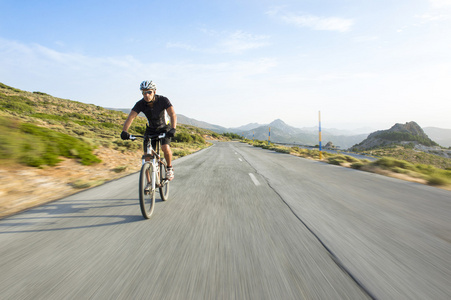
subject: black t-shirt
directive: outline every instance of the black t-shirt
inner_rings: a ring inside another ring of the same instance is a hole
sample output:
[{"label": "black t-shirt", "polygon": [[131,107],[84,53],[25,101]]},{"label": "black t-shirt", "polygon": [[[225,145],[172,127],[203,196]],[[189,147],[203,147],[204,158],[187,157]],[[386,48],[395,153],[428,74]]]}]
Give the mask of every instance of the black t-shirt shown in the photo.
[{"label": "black t-shirt", "polygon": [[147,118],[148,124],[149,129],[153,131],[157,131],[163,128],[167,125],[165,122],[165,110],[172,106],[168,98],[160,95],[155,95],[155,100],[152,107],[151,107],[150,103],[146,102],[144,98],[136,103],[132,110],[138,113],[143,112]]}]

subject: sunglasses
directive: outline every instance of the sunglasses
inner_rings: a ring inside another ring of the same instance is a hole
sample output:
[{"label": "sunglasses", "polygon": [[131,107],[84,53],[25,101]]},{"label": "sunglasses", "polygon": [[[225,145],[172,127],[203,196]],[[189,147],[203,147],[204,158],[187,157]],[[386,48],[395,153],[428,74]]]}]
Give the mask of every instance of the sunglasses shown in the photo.
[{"label": "sunglasses", "polygon": [[153,93],[153,90],[148,91],[142,92],[143,96],[145,94],[149,94],[149,95]]}]

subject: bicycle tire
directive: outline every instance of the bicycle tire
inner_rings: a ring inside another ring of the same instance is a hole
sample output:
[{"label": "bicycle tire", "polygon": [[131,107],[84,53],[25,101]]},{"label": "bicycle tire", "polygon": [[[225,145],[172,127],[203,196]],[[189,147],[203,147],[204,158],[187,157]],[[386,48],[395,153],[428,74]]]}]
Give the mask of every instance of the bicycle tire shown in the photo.
[{"label": "bicycle tire", "polygon": [[[165,180],[164,181],[164,185],[159,187],[160,195],[160,196],[163,201],[167,201],[169,198],[169,181]],[[166,166],[164,163],[160,163],[160,184],[166,177]]]},{"label": "bicycle tire", "polygon": [[142,165],[140,174],[139,187],[139,194],[140,206],[142,214],[144,218],[149,219],[154,211],[155,201],[155,189],[150,189],[148,193],[145,192],[145,189],[149,182],[148,179],[152,180],[152,163],[147,162]]}]

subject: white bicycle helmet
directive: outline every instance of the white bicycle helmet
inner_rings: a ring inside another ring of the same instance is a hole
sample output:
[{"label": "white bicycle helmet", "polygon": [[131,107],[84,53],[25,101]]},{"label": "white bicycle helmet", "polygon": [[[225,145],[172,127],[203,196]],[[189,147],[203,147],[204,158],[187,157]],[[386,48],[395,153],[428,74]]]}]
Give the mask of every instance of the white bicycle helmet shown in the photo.
[{"label": "white bicycle helmet", "polygon": [[156,90],[156,84],[151,81],[143,81],[140,85],[140,90]]}]

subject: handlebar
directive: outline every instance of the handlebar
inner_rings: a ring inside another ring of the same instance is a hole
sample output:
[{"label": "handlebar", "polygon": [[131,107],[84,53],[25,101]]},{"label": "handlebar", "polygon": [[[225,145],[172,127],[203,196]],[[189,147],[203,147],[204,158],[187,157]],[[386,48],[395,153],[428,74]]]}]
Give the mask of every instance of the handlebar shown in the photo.
[{"label": "handlebar", "polygon": [[167,133],[159,133],[161,134],[148,135],[142,136],[144,135],[130,135],[130,140],[136,140],[136,138],[148,138],[152,140],[153,139],[157,139],[155,138],[161,139],[165,138],[166,134]]}]

